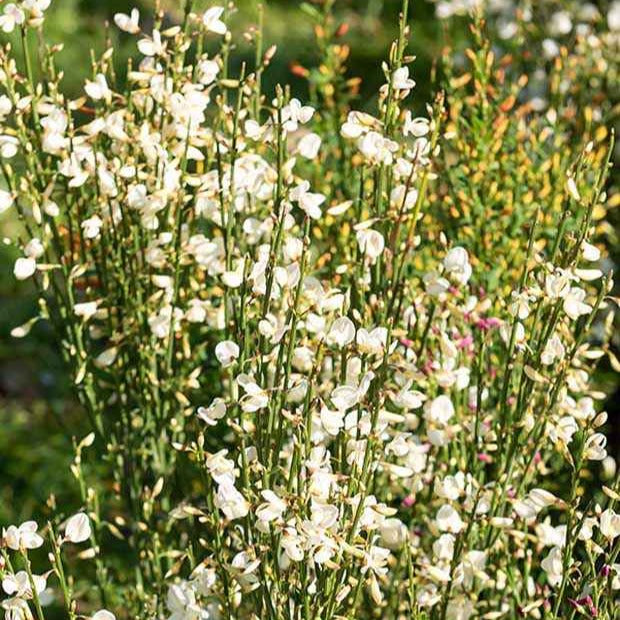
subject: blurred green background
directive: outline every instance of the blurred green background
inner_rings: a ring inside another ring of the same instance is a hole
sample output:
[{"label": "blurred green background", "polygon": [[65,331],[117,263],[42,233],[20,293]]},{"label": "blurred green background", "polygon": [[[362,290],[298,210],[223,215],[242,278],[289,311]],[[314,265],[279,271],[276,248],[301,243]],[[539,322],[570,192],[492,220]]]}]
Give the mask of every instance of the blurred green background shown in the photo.
[{"label": "blurred green background", "polygon": [[[104,31],[101,26],[106,19],[110,21],[116,12],[129,12],[129,7],[136,6],[141,10],[143,27],[148,31],[150,18],[155,4],[154,0],[131,2],[127,0],[54,0],[46,28],[51,39],[67,42],[60,58],[67,71],[65,79],[68,92],[77,91],[82,84],[84,75],[89,69],[88,51],[91,47],[100,52],[104,47]],[[383,79],[380,64],[397,32],[398,15],[402,0],[336,0],[334,9],[338,19],[350,27],[344,40],[351,48],[350,66],[352,75],[363,76],[362,101],[371,96]],[[301,95],[306,87],[303,80],[290,73],[290,62],[298,62],[305,66],[312,66],[317,60],[310,19],[301,10],[299,1],[267,0],[262,3],[265,7],[265,43],[278,45],[278,52],[266,77],[268,88],[276,83],[288,83]],[[413,29],[412,50],[418,56],[417,71],[421,97],[429,92],[428,77],[432,58],[436,57],[441,45],[442,26],[434,16],[434,5],[426,0],[413,0],[411,4],[410,14]],[[239,0],[235,2],[236,13],[231,22],[231,30],[235,32],[256,23],[258,0]],[[115,37],[115,50],[121,59],[135,54],[135,38],[119,35],[113,27],[111,35]],[[183,0],[160,0],[160,4],[172,24],[182,18]],[[250,49],[241,44],[235,55],[236,63],[253,58]],[[215,3],[204,0],[196,0],[196,11]]]}]

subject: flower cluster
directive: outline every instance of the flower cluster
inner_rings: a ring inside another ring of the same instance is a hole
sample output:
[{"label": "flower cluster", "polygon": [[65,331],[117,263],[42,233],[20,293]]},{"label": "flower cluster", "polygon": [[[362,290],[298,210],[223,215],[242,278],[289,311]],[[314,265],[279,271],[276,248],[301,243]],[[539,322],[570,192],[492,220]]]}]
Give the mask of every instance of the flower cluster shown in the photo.
[{"label": "flower cluster", "polygon": [[[27,620],[33,618],[30,605],[36,607],[38,619],[43,617],[42,608],[50,604],[54,597],[53,593],[47,582],[51,573],[55,573],[59,578],[61,590],[67,602],[70,613],[74,614],[74,607],[71,607],[71,587],[65,578],[61,548],[67,543],[78,544],[94,540],[89,517],[84,513],[76,513],[63,524],[64,535],[56,537],[50,528],[49,535],[52,551],[49,556],[53,569],[47,573],[39,575],[32,572],[31,563],[28,556],[29,552],[44,545],[44,539],[38,531],[38,526],[34,521],[25,522],[18,526],[12,525],[2,530],[2,538],[5,548],[20,558],[25,568],[21,570],[16,570],[8,553],[3,552],[2,575],[2,589],[7,596],[2,602],[2,608],[5,612],[5,618],[12,620]],[[115,620],[115,615],[104,609],[88,615],[89,620]]]}]

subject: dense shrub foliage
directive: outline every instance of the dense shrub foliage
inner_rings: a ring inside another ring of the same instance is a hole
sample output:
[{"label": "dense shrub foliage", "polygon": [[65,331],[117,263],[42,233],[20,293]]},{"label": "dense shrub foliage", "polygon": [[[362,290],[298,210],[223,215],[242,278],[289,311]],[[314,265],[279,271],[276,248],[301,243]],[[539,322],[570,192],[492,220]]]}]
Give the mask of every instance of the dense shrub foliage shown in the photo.
[{"label": "dense shrub foliage", "polygon": [[[75,440],[72,469],[82,506],[55,505],[50,522],[6,525],[2,531],[0,570],[6,619],[319,619],[618,618],[620,581],[620,491],[613,458],[607,454],[602,391],[591,378],[600,360],[619,368],[610,346],[616,300],[606,250],[614,200],[608,177],[613,150],[613,102],[606,82],[616,79],[620,5],[556,8],[540,2],[546,33],[528,3],[490,2],[437,2],[440,17],[471,11],[468,50],[445,53],[433,102],[414,101],[408,1],[403,2],[397,37],[382,68],[386,78],[370,114],[355,104],[358,81],[347,74],[346,27],[334,20],[330,0],[300,7],[300,14],[313,22],[321,63],[317,69],[294,68],[309,79],[310,102],[298,101],[284,84],[266,94],[262,80],[277,50],[263,39],[262,19],[244,34],[228,31],[233,5],[197,12],[189,0],[177,26],[158,12],[147,23],[136,9],[115,16],[115,26],[137,42],[138,59],[121,72],[110,46],[94,63],[78,99],[64,96],[58,46],[45,39],[44,18],[50,0],[24,0],[0,6],[0,29],[21,35],[20,44],[1,48],[0,208],[18,218],[14,275],[37,289],[40,313],[12,333],[23,339],[37,320],[52,325],[91,433]],[[231,71],[235,42],[241,35],[255,47],[255,61]]]}]

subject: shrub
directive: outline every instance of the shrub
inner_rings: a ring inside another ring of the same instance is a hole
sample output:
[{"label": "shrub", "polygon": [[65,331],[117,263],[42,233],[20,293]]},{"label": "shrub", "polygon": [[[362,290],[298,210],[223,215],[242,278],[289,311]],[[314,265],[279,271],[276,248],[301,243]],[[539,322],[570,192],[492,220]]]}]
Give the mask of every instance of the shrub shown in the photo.
[{"label": "shrub", "polygon": [[[592,372],[609,350],[611,273],[602,273],[599,234],[609,206],[605,185],[613,146],[595,114],[580,133],[569,88],[544,110],[528,96],[519,66],[493,52],[480,15],[474,21],[466,65],[446,62],[444,87],[418,117],[405,105],[416,84],[410,73],[408,3],[403,3],[398,38],[390,49],[374,115],[353,108],[356,83],[346,77],[342,29],[331,17],[331,1],[304,10],[314,22],[323,63],[311,76],[314,105],[304,105],[283,86],[266,95],[260,85],[276,49],[265,48],[260,27],[244,34],[255,45],[255,65],[229,71],[235,41],[226,24],[233,7],[213,7],[198,15],[187,1],[182,24],[170,26],[156,13],[152,31],[143,32],[138,11],[115,16],[117,27],[135,37],[141,60],[128,66],[126,83],[118,79],[111,46],[97,59],[79,100],[63,97],[62,74],[42,33],[47,0],[28,0],[3,7],[2,28],[21,31],[21,50],[5,46],[0,55],[3,74],[1,164],[7,188],[0,195],[2,210],[15,209],[20,221],[14,274],[37,287],[41,314],[13,333],[22,338],[38,318],[52,323],[91,431],[75,443],[74,474],[84,503],[78,512],[62,506],[44,529],[31,522],[3,529],[1,570],[6,618],[44,620],[58,603],[70,619],[394,618],[617,617],[620,582],[618,484],[592,485],[594,461],[614,470],[601,429],[607,419]],[[39,574],[37,548],[47,546],[52,570]],[[13,59],[23,53],[24,75]]]}]

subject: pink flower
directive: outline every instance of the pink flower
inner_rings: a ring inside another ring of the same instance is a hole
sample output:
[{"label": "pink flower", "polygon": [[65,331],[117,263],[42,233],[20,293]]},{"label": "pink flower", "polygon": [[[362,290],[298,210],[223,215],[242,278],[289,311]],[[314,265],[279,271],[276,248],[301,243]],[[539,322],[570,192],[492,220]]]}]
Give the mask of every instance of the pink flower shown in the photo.
[{"label": "pink flower", "polygon": [[410,508],[415,504],[415,500],[414,496],[410,495],[409,495],[402,500],[402,506],[406,508]]},{"label": "pink flower", "polygon": [[495,317],[484,317],[477,320],[475,326],[479,329],[486,331],[501,326],[501,321]]},{"label": "pink flower", "polygon": [[457,348],[462,349],[468,348],[472,346],[474,341],[472,335],[468,335],[464,337],[457,341]]},{"label": "pink flower", "polygon": [[572,599],[568,599],[571,606],[579,611],[584,611],[584,607],[586,608],[589,614],[593,617],[598,617],[598,609],[594,606],[592,598],[589,595],[577,600]]}]

